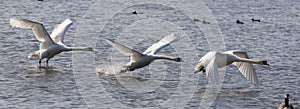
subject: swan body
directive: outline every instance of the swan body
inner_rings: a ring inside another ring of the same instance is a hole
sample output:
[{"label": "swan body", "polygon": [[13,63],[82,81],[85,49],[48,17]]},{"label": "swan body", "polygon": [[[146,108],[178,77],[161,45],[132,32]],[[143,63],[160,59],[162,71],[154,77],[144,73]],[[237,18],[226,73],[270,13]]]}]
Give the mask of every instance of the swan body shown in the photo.
[{"label": "swan body", "polygon": [[41,66],[41,60],[45,58],[47,58],[46,63],[48,66],[48,61],[53,57],[58,54],[65,51],[93,51],[93,48],[91,47],[69,47],[64,44],[64,38],[65,34],[68,29],[73,23],[70,19],[67,19],[60,24],[56,26],[50,36],[44,27],[43,24],[24,19],[16,19],[12,18],[11,20],[10,18],[10,25],[12,25],[14,27],[23,28],[32,29],[35,36],[41,43],[40,42],[39,50],[29,54],[28,57],[29,58],[34,58],[38,57],[39,59],[39,66]]},{"label": "swan body", "polygon": [[173,34],[169,35],[168,35],[162,39],[158,42],[149,47],[149,48],[142,53],[139,52],[133,49],[131,49],[125,46],[108,39],[105,39],[107,42],[119,51],[124,54],[130,56],[130,62],[123,66],[124,68],[125,66],[126,70],[133,71],[136,69],[142,68],[148,65],[154,61],[154,60],[161,59],[169,60],[179,62],[183,61],[182,60],[182,59],[178,57],[167,56],[161,55],[156,55],[156,53],[160,51],[163,48],[169,45],[173,42],[178,41],[180,38],[176,36]]},{"label": "swan body", "polygon": [[150,55],[143,55],[141,58],[136,61],[132,61],[126,64],[125,67],[128,67],[129,70],[132,71],[136,69],[138,69],[148,65],[155,60],[155,57]]},{"label": "swan body", "polygon": [[214,83],[212,84],[217,84],[219,83],[217,69],[228,65],[233,64],[238,67],[241,73],[249,80],[253,83],[256,84],[258,84],[258,79],[254,68],[252,64],[269,65],[266,60],[257,60],[249,59],[249,58],[246,52],[237,50],[233,50],[231,51],[222,52],[216,51],[211,51],[209,52],[200,59],[199,62],[194,69],[196,71],[193,73],[201,72],[199,71],[204,71],[206,72],[206,76],[210,82]]}]

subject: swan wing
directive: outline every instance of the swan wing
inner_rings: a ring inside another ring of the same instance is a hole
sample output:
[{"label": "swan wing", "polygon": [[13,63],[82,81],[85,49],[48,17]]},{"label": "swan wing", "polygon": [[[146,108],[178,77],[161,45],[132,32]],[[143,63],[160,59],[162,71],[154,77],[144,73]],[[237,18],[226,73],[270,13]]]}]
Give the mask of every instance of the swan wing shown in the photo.
[{"label": "swan wing", "polygon": [[218,52],[212,51],[209,52],[202,57],[199,61],[199,63],[201,63],[205,66],[207,66],[211,61],[212,60],[216,57],[216,53]]},{"label": "swan wing", "polygon": [[208,80],[210,84],[217,85],[219,84],[219,82],[218,69],[217,64],[216,57],[213,57],[212,59],[206,67],[206,77]]},{"label": "swan wing", "polygon": [[178,35],[171,34],[167,35],[167,36],[163,38],[159,41],[158,42],[153,44],[142,53],[145,54],[151,54],[151,55],[155,54],[165,47],[176,41],[180,40],[183,36],[182,35],[179,39]]},{"label": "swan wing", "polygon": [[120,44],[108,39],[105,39],[107,42],[119,51],[124,54],[127,55],[131,56],[131,61],[136,61],[142,57],[144,55],[140,53],[135,50],[129,48],[125,46]]},{"label": "swan wing", "polygon": [[237,56],[241,58],[245,58],[249,59],[249,57],[245,51],[237,50],[232,50],[230,51],[226,51],[226,53],[232,54]]},{"label": "swan wing", "polygon": [[73,23],[70,19],[65,19],[67,20],[64,20],[61,24],[57,25],[56,26],[52,32],[51,35],[50,35],[53,40],[53,41],[58,42],[59,42],[63,43],[65,34],[66,32]]},{"label": "swan wing", "polygon": [[258,80],[257,75],[254,68],[252,64],[244,62],[234,62],[233,65],[237,66],[239,70],[247,79],[248,81],[249,79],[252,83],[257,84],[258,84]]},{"label": "swan wing", "polygon": [[50,37],[48,33],[44,27],[43,24],[37,22],[29,21],[31,20],[21,19],[16,19],[12,18],[11,20],[10,18],[10,25],[14,26],[12,27],[25,28],[32,29],[37,39],[42,42],[46,42],[53,43],[53,41]]},{"label": "swan wing", "polygon": [[[234,62],[233,65],[237,66],[239,70],[247,79],[248,81],[249,79],[252,83],[257,84],[258,84],[258,80],[257,75],[253,66],[251,63],[243,62]],[[232,50],[234,51],[228,51],[231,53],[241,58],[244,58],[249,59],[249,57],[246,52],[237,50]]]},{"label": "swan wing", "polygon": [[32,29],[36,38],[43,43],[40,44],[40,51],[41,49],[45,49],[47,48],[53,44],[54,44],[53,40],[50,37],[48,33],[44,27],[43,24],[24,19],[17,19],[11,18],[10,21],[10,25],[14,26],[12,27],[25,28]]}]

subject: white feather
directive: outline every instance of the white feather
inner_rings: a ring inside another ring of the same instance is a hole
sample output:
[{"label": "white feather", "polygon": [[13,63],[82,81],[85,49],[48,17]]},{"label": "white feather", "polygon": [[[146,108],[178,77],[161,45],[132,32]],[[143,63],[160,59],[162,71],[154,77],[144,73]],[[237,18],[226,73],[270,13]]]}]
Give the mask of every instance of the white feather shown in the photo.
[{"label": "white feather", "polygon": [[51,37],[55,42],[59,42],[63,43],[64,41],[64,37],[66,32],[73,23],[70,19],[67,19],[65,20],[60,24],[55,27],[50,36],[51,36]]},{"label": "white feather", "polygon": [[148,65],[153,61],[157,59],[163,59],[177,61],[177,62],[181,61],[181,59],[177,57],[166,56],[162,55],[154,55],[163,48],[167,46],[171,43],[176,41],[180,39],[179,38],[173,34],[170,35],[168,35],[162,39],[158,42],[149,47],[144,53],[141,53],[135,50],[129,48],[125,46],[108,39],[105,39],[107,42],[115,48],[122,53],[126,55],[129,55],[131,58],[129,63],[123,66],[124,67],[128,68],[126,69],[132,71],[136,69],[141,68]]},{"label": "white feather", "polygon": [[208,80],[210,84],[214,85],[218,85],[219,83],[218,68],[216,62],[216,57],[213,57],[212,59],[206,67],[207,68],[206,71],[206,77]]},{"label": "white feather", "polygon": [[158,42],[153,44],[142,53],[145,54],[153,54],[151,55],[155,54],[165,47],[174,42],[179,40],[184,36],[178,37],[178,35],[171,34],[169,35],[168,35],[162,39]]},{"label": "white feather", "polygon": [[43,25],[43,24],[24,19],[12,19],[14,18],[10,19],[10,25],[14,26],[15,27],[21,28],[32,29],[36,38],[40,41],[42,42],[40,48],[41,49],[45,49],[52,45],[53,44],[54,44],[53,40],[50,37],[48,33],[45,29]]},{"label": "white feather", "polygon": [[39,65],[41,65],[41,60],[45,58],[47,58],[47,60],[46,62],[48,66],[48,61],[57,54],[58,54],[64,51],[80,50],[83,51],[93,51],[91,47],[68,47],[63,44],[64,35],[67,30],[72,23],[73,22],[69,19],[67,19],[55,28],[51,36],[53,37],[50,37],[48,33],[44,27],[43,24],[36,22],[24,19],[17,19],[11,18],[10,21],[10,25],[12,25],[14,27],[31,29],[34,33],[35,37],[40,41],[41,41],[39,49],[40,50],[33,53],[31,53],[28,57],[30,58],[38,56],[39,58]]},{"label": "white feather", "polygon": [[140,53],[135,50],[129,48],[125,46],[120,44],[108,39],[105,39],[107,42],[119,51],[125,55],[129,55],[131,57],[131,61],[135,61],[134,62],[138,60],[142,57],[143,57],[143,54]]},{"label": "white feather", "polygon": [[246,52],[242,51],[234,50],[230,51],[222,52],[211,51],[209,52],[204,56],[200,59],[198,64],[195,68],[195,72],[199,72],[197,71],[203,68],[197,68],[200,67],[205,67],[206,71],[207,79],[214,84],[218,84],[219,82],[219,78],[217,72],[217,68],[220,68],[228,65],[233,64],[238,67],[241,73],[249,80],[253,83],[256,84],[258,84],[258,80],[257,75],[254,68],[252,64],[257,64],[268,65],[267,63],[263,63],[263,61],[250,59],[249,58]]}]

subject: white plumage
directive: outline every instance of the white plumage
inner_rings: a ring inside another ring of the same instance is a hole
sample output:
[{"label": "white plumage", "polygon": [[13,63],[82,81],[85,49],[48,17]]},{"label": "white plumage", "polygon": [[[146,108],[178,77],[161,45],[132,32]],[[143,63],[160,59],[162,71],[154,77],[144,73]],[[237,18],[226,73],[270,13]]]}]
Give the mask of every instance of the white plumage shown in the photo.
[{"label": "white plumage", "polygon": [[55,27],[51,35],[51,37],[48,33],[44,27],[43,24],[24,19],[17,19],[11,18],[10,21],[10,25],[12,25],[14,27],[23,28],[32,29],[33,32],[36,38],[41,42],[40,45],[39,50],[30,54],[29,54],[28,58],[39,57],[39,66],[41,66],[41,60],[45,58],[47,58],[46,63],[48,66],[48,61],[57,54],[58,54],[64,51],[71,51],[75,50],[84,51],[93,51],[93,48],[91,47],[68,47],[63,43],[65,34],[68,29],[72,23],[73,22],[69,19],[67,19],[63,22]]},{"label": "white plumage", "polygon": [[176,41],[180,40],[183,36],[179,37],[174,35],[175,34],[172,34],[168,35],[159,41],[160,42],[155,43],[147,49],[142,53],[139,52],[133,49],[131,49],[125,46],[108,39],[106,39],[107,42],[119,51],[124,54],[130,56],[130,62],[123,66],[126,67],[126,71],[128,70],[132,71],[136,69],[141,68],[148,65],[153,61],[157,59],[164,59],[178,62],[182,61],[182,59],[178,57],[174,57],[162,55],[154,55],[158,52],[165,47]]},{"label": "white plumage", "polygon": [[270,65],[267,62],[267,61],[249,59],[249,58],[246,52],[242,51],[235,50],[223,52],[211,51],[209,52],[199,60],[199,62],[195,68],[195,73],[199,72],[205,69],[207,79],[213,84],[219,84],[218,70],[216,69],[232,64],[238,67],[241,73],[249,80],[253,83],[256,84],[258,84],[258,80],[257,75],[254,68],[252,64]]}]

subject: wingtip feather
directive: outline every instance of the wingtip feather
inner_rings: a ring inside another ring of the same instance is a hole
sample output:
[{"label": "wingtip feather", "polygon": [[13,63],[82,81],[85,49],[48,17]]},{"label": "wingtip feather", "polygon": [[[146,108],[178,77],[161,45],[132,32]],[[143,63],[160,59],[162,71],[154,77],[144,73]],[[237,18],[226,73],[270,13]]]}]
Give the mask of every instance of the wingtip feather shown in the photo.
[{"label": "wingtip feather", "polygon": [[104,39],[105,41],[109,43],[113,43],[113,41],[109,39],[105,38]]},{"label": "wingtip feather", "polygon": [[12,18],[10,18],[10,25],[13,27],[17,27],[16,24],[16,23],[18,19]]},{"label": "wingtip feather", "polygon": [[31,20],[22,19],[10,18],[10,24],[12,27],[25,28],[32,28],[32,26],[36,24],[40,24],[41,23],[30,21]]},{"label": "wingtip feather", "polygon": [[65,19],[63,23],[64,24],[73,24],[73,21],[70,19]]}]

